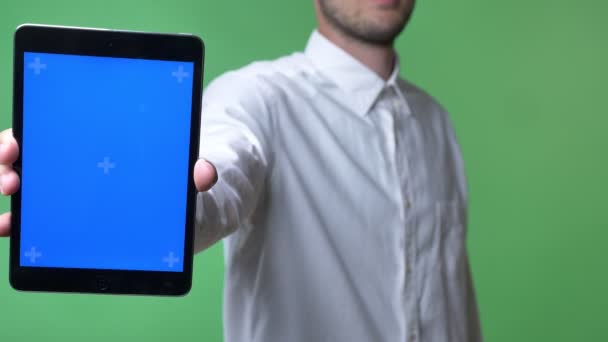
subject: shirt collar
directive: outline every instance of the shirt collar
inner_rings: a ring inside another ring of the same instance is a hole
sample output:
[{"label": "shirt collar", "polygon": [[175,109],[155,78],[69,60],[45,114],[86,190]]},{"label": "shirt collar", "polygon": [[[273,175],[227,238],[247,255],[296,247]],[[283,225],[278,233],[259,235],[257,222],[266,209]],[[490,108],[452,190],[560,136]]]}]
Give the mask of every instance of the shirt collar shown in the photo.
[{"label": "shirt collar", "polygon": [[405,102],[405,97],[398,85],[399,71],[399,61],[397,57],[394,68],[388,80],[385,81],[373,71],[345,51],[323,36],[316,29],[310,37],[305,50],[305,54],[310,60],[315,67],[332,85],[336,86],[350,95],[348,99],[350,105],[354,111],[363,116],[368,113],[384,89],[390,87],[394,88],[400,99]]}]

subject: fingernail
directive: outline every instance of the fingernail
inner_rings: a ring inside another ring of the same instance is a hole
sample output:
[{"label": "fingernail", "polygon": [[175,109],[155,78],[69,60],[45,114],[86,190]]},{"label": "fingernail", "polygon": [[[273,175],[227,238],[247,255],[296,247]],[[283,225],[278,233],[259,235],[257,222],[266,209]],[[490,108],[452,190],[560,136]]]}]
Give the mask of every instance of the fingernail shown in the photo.
[{"label": "fingernail", "polygon": [[0,176],[0,192],[3,196],[4,195],[3,184],[4,176]]}]

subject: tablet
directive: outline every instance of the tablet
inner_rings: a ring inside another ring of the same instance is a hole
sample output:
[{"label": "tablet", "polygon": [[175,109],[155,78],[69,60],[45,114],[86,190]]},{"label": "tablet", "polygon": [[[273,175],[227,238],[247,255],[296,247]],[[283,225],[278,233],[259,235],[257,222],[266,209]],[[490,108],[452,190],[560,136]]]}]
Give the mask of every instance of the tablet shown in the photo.
[{"label": "tablet", "polygon": [[196,192],[193,180],[193,168],[198,157],[204,46],[200,37],[183,34],[165,34],[36,25],[22,25],[16,30],[14,44],[14,69],[13,134],[20,147],[20,157],[13,167],[21,177],[21,189],[11,197],[10,283],[16,290],[35,291],[160,295],[185,295],[191,287],[193,255],[193,229]]}]

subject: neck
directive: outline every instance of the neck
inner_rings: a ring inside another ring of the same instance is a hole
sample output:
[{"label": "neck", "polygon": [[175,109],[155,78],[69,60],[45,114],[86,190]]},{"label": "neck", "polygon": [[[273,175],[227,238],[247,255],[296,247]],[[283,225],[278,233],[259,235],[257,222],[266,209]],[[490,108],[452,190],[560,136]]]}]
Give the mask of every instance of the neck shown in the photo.
[{"label": "neck", "polygon": [[376,73],[385,81],[389,78],[393,70],[395,61],[395,52],[392,45],[375,45],[363,42],[347,36],[333,29],[327,25],[319,23],[318,30],[322,35],[365,65]]}]

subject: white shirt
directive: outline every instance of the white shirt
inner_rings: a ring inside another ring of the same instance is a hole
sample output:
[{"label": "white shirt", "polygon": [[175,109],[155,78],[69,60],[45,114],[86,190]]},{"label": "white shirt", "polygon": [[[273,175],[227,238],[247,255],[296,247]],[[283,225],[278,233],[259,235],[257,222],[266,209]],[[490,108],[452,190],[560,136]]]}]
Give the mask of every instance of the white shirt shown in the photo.
[{"label": "white shirt", "polygon": [[220,179],[212,190],[198,195],[195,248],[198,252],[225,236],[224,334],[227,342],[413,341],[436,342],[473,342],[481,340],[480,327],[465,244],[467,195],[462,158],[447,114],[429,95],[398,76],[398,65],[388,83],[315,31],[303,53],[297,53],[269,62],[258,62],[219,77],[207,87],[203,96],[201,156],[216,165]]}]

